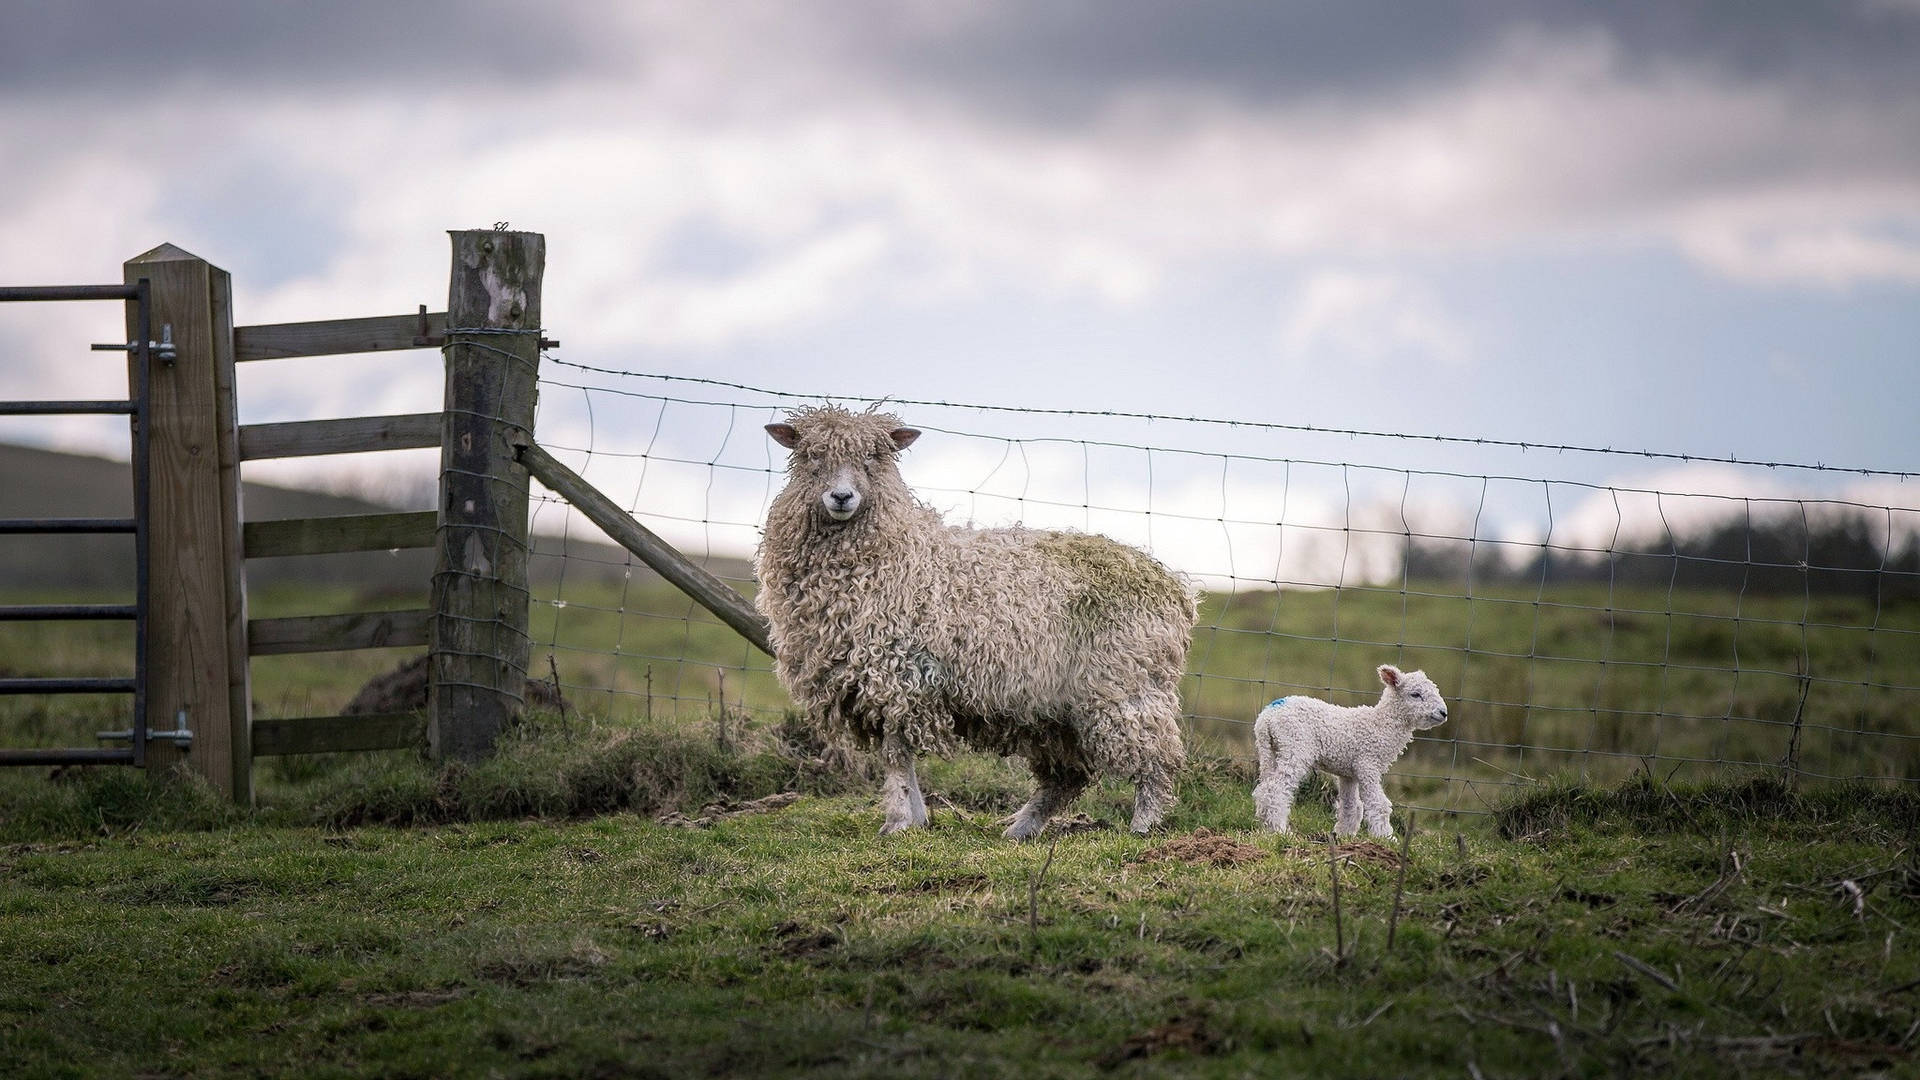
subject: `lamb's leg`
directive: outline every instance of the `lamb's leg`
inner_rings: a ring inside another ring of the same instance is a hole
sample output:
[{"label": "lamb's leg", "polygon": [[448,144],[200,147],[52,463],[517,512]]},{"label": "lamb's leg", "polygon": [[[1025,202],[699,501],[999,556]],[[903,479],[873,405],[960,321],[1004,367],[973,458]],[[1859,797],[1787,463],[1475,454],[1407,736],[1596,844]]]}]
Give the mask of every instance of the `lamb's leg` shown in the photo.
[{"label": "lamb's leg", "polygon": [[1365,820],[1370,834],[1377,838],[1388,838],[1392,836],[1391,813],[1392,805],[1385,793],[1379,774],[1373,774],[1360,781],[1360,797],[1364,807]]},{"label": "lamb's leg", "polygon": [[1071,803],[1084,789],[1091,778],[1082,770],[1051,765],[1035,760],[1033,766],[1037,787],[1030,799],[1017,813],[1012,823],[1003,834],[1006,838],[1018,841],[1031,838],[1039,834],[1058,810]]},{"label": "lamb's leg", "polygon": [[1311,762],[1292,761],[1276,755],[1272,760],[1272,768],[1257,784],[1253,795],[1257,819],[1270,831],[1283,833],[1288,831],[1290,812],[1300,785],[1311,768]]},{"label": "lamb's leg", "polygon": [[1338,776],[1335,830],[1337,836],[1350,836],[1357,832],[1362,822],[1363,812],[1360,783],[1354,779]]},{"label": "lamb's leg", "polygon": [[890,735],[883,738],[881,756],[885,772],[882,790],[882,805],[884,820],[880,833],[884,835],[927,824],[926,810],[917,780],[913,754]]}]

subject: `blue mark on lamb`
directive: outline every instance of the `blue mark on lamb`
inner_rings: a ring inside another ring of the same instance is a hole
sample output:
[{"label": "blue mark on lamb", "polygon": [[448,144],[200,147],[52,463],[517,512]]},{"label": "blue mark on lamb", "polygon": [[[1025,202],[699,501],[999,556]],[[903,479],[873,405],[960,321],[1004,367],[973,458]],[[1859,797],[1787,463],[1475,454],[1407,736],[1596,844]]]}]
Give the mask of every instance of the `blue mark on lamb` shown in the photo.
[{"label": "blue mark on lamb", "polygon": [[[1298,787],[1316,767],[1336,776],[1338,787],[1335,829],[1337,835],[1354,835],[1363,821],[1375,837],[1391,837],[1391,803],[1384,792],[1381,776],[1405,750],[1416,731],[1436,726],[1448,719],[1448,708],[1433,681],[1420,671],[1404,673],[1392,665],[1382,665],[1376,670],[1384,689],[1378,704],[1345,708],[1305,696],[1276,699],[1255,720],[1254,740],[1259,762],[1259,778],[1252,794],[1257,818],[1270,831],[1285,832]],[[1274,708],[1291,701],[1285,709]]]}]

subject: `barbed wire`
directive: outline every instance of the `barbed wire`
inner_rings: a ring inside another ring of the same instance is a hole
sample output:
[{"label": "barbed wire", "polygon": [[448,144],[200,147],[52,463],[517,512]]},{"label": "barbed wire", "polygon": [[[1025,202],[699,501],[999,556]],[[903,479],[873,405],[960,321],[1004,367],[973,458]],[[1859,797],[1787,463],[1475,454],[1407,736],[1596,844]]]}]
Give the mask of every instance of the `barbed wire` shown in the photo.
[{"label": "barbed wire", "polygon": [[[915,424],[993,447],[964,482],[947,466],[915,490],[974,520],[995,507],[1042,528],[1070,518],[1088,531],[1117,529],[1150,546],[1190,543],[1211,529],[1215,562],[1193,567],[1216,591],[1194,636],[1185,700],[1189,735],[1243,757],[1253,713],[1272,696],[1302,693],[1358,704],[1379,691],[1364,680],[1378,660],[1427,665],[1457,704],[1455,729],[1417,740],[1397,772],[1408,805],[1480,813],[1492,793],[1567,769],[1598,778],[1650,762],[1690,769],[1764,769],[1817,778],[1920,781],[1920,696],[1920,512],[1854,499],[1725,495],[1432,469],[1423,465],[1307,460],[1067,437],[1045,429],[1044,418],[1078,410],[997,410],[1032,413],[1043,422],[1031,433],[999,434]],[[589,413],[588,435],[542,442],[615,480],[633,516],[666,533],[692,537],[696,555],[751,550],[781,470],[757,423],[778,404],[720,394],[684,396],[546,377],[541,386],[576,396]],[[567,684],[606,694],[609,708],[736,709],[773,717],[787,707],[764,658],[626,558],[561,554],[565,585],[547,593],[552,621],[536,640],[572,662]],[[1547,531],[1528,540],[1501,533],[1489,515],[1489,490],[1529,493]],[[1735,526],[1735,549],[1701,547],[1669,513],[1692,498]],[[1872,520],[1868,559],[1816,547],[1821,529]],[[1458,525],[1433,527],[1412,510],[1416,498],[1467,493]],[[1572,528],[1579,506],[1612,504],[1611,534]],[[1194,500],[1195,481],[1216,465],[1213,504]],[[1628,538],[1628,497],[1635,521],[1659,523],[1655,533]],[[1793,522],[1783,549],[1755,538]],[[1244,504],[1246,479],[1264,492],[1259,510]],[[745,564],[722,571],[748,590]],[[1141,471],[1116,483],[1116,464]],[[617,591],[594,584],[618,571]],[[690,433],[711,445],[690,452]]]},{"label": "barbed wire", "polygon": [[781,391],[713,378],[628,371],[551,358],[552,363],[594,373],[739,390],[787,400],[865,401],[874,403],[1039,416],[1111,418],[1330,435],[1354,438],[1386,439],[1551,452],[1562,452],[1763,468],[1842,473],[1905,480],[1920,476],[1920,472],[1787,461],[1772,461],[1726,456],[1481,437],[1355,429],[1305,424],[1214,418],[1130,411],[1000,405],[898,397]]}]

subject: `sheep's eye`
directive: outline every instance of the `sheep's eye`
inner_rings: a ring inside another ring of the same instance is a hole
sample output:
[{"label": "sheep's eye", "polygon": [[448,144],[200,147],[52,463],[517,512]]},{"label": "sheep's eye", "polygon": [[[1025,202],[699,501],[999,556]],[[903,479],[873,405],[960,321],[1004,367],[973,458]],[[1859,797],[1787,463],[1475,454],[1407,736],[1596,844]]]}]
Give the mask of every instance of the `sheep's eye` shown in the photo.
[{"label": "sheep's eye", "polygon": [[1423,697],[1423,693],[1418,690],[1411,691],[1409,696],[1413,698],[1418,699]]}]

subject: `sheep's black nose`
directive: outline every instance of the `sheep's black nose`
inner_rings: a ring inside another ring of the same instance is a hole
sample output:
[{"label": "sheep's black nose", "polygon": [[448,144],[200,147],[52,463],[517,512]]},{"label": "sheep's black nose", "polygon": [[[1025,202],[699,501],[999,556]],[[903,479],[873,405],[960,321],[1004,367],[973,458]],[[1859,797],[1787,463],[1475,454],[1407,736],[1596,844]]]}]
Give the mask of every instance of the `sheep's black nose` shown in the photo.
[{"label": "sheep's black nose", "polygon": [[830,497],[838,507],[843,507],[854,498],[853,492],[836,492],[830,492]]}]

